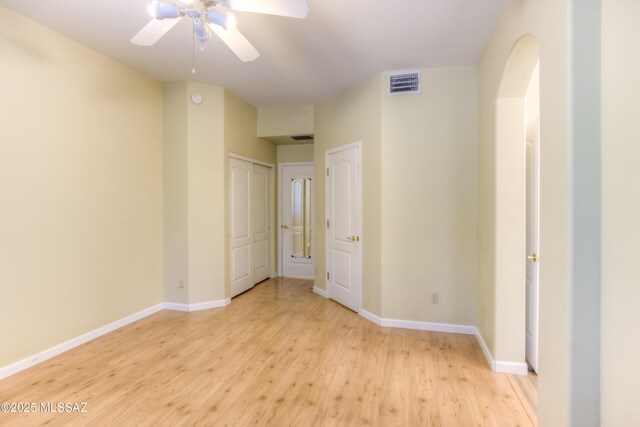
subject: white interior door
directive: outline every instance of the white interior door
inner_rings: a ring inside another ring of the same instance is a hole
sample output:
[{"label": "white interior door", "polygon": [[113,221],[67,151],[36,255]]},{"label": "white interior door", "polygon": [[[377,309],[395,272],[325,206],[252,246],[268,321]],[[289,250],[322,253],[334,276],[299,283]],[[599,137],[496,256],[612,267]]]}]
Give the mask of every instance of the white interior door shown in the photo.
[{"label": "white interior door", "polygon": [[252,219],[250,213],[252,209],[253,165],[249,162],[229,157],[229,162],[230,232],[230,247],[231,297],[235,296],[253,287],[252,256]]},{"label": "white interior door", "polygon": [[526,358],[534,371],[538,372],[538,322],[539,278],[539,265],[538,261],[539,253],[539,147],[537,133],[534,137],[527,140],[526,149],[526,184],[527,188],[526,201],[527,216],[526,221],[527,226],[526,237],[527,256],[526,267]]},{"label": "white interior door", "polygon": [[253,166],[253,207],[252,211],[253,219],[252,229],[253,235],[252,260],[253,266],[253,284],[260,282],[270,277],[270,270],[269,266],[270,260],[269,254],[270,250],[269,237],[270,232],[269,221],[270,217],[269,202],[270,168],[255,164]]},{"label": "white interior door", "polygon": [[326,159],[327,170],[326,185],[327,231],[326,237],[327,249],[327,288],[329,297],[353,310],[358,311],[360,287],[360,254],[361,247],[360,236],[361,217],[360,208],[360,195],[361,189],[359,165],[360,161],[360,144],[351,144],[327,152]]},{"label": "white interior door", "polygon": [[314,273],[313,236],[313,164],[281,164],[280,169],[280,238],[281,276],[312,278]]}]

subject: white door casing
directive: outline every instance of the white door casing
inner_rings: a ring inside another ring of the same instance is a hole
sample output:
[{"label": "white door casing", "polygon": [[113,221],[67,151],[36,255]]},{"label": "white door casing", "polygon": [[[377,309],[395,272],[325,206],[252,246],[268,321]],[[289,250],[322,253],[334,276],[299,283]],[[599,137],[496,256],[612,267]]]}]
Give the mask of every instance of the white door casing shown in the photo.
[{"label": "white door casing", "polygon": [[269,225],[270,213],[269,209],[270,183],[269,177],[271,172],[270,168],[253,163],[253,194],[252,198],[253,202],[252,215],[252,232],[253,236],[252,249],[253,284],[260,282],[270,277],[270,260],[269,254],[270,250],[269,239],[270,229]]},{"label": "white door casing", "polygon": [[[314,273],[313,242],[314,238],[313,191],[313,163],[309,162],[285,163],[280,165],[279,177],[280,187],[279,216],[280,220],[279,241],[279,270],[281,276],[312,278]],[[310,233],[311,250],[308,258],[299,254],[292,256],[294,249],[293,240],[302,238],[302,211],[295,216],[293,206],[296,195],[292,187],[292,181],[301,178],[309,178],[311,182],[309,215]]]},{"label": "white door casing", "polygon": [[361,143],[359,142],[326,151],[326,216],[327,220],[326,239],[326,252],[327,288],[328,296],[336,301],[357,312],[359,311],[361,283],[361,247],[362,243],[361,232]]},{"label": "white door casing", "polygon": [[537,136],[532,140],[528,140],[526,146],[526,207],[527,211],[526,226],[526,247],[527,251],[526,270],[526,318],[525,322],[526,344],[526,359],[534,370],[538,373],[538,333],[539,321],[538,317],[539,309],[539,208],[539,142]]},{"label": "white door casing", "polygon": [[233,158],[229,158],[229,202],[230,210],[229,214],[230,236],[230,251],[231,297],[235,296],[253,287],[252,248],[252,219],[250,214],[252,207],[253,167],[251,163]]}]

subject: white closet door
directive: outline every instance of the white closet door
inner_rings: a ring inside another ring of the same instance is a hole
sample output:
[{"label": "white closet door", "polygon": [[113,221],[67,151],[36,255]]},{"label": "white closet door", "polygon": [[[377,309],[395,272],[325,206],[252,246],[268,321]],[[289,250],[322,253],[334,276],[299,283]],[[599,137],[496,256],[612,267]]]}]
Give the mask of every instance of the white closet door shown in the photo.
[{"label": "white closet door", "polygon": [[252,260],[252,219],[250,214],[252,207],[253,167],[252,163],[232,158],[229,158],[230,236],[230,245],[231,297],[235,296],[253,287]]},{"label": "white closet door", "polygon": [[270,232],[269,221],[270,214],[269,203],[270,168],[255,164],[253,166],[253,207],[252,211],[253,221],[253,280],[253,284],[260,282],[270,277],[269,258],[270,249],[269,232]]}]

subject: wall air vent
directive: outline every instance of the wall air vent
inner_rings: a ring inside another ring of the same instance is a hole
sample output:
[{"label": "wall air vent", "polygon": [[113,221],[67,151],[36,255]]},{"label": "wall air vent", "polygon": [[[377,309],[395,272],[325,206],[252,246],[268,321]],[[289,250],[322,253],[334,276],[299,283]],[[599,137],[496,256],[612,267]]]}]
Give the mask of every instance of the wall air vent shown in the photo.
[{"label": "wall air vent", "polygon": [[420,73],[416,71],[414,72],[410,72],[394,73],[389,75],[389,94],[392,95],[416,93],[420,93]]},{"label": "wall air vent", "polygon": [[306,141],[313,140],[315,136],[311,135],[298,135],[296,136],[290,136],[290,138],[296,141]]}]

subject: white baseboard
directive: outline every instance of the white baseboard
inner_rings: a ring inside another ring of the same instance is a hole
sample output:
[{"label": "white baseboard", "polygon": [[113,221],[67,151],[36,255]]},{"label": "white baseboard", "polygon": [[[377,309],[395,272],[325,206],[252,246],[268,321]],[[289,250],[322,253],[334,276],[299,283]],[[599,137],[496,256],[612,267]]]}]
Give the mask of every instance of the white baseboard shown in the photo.
[{"label": "white baseboard", "polygon": [[358,312],[358,314],[368,320],[377,325],[382,326],[382,319],[378,316],[366,310],[361,308]]},{"label": "white baseboard", "polygon": [[158,304],[118,320],[60,344],[6,366],[0,368],[0,379],[5,378],[56,356],[85,343],[155,313],[164,309],[190,312],[212,308],[222,307],[230,304],[231,298],[224,299],[192,304],[184,304],[167,302]]},{"label": "white baseboard", "polygon": [[167,302],[163,303],[163,308],[167,310],[189,312],[189,304]]},{"label": "white baseboard", "polygon": [[328,293],[326,290],[314,286],[313,288],[313,292],[325,298],[329,298]]},{"label": "white baseboard", "polygon": [[474,326],[451,324],[418,321],[391,319],[387,319],[383,318],[382,321],[381,326],[429,331],[464,334],[474,335],[476,329]]},{"label": "white baseboard", "polygon": [[361,308],[359,314],[368,320],[380,326],[398,328],[420,330],[437,332],[456,333],[473,335],[477,329],[473,326],[438,323],[430,322],[392,319],[382,318]]},{"label": "white baseboard", "polygon": [[361,308],[358,315],[380,326],[387,327],[421,330],[438,332],[455,333],[475,335],[492,371],[499,373],[507,373],[519,375],[527,375],[528,370],[527,363],[506,361],[495,361],[492,356],[481,334],[474,326],[425,322],[382,318]]},{"label": "white baseboard", "polygon": [[163,303],[163,308],[169,310],[181,311],[186,312],[190,312],[208,309],[215,308],[223,307],[231,303],[231,298],[226,298],[219,300],[215,300],[204,302],[191,304],[175,303],[167,302]]},{"label": "white baseboard", "polygon": [[484,340],[479,330],[476,327],[475,335],[477,340],[490,367],[492,371],[495,371],[494,366],[494,361],[492,356],[485,341]]},{"label": "white baseboard", "polygon": [[494,361],[495,368],[492,370],[499,373],[505,373],[517,375],[528,375],[528,367],[526,363],[521,362],[499,361]]},{"label": "white baseboard", "polygon": [[6,366],[0,368],[0,379],[5,378],[49,359],[76,347],[115,330],[162,310],[164,308],[162,303],[156,305],[130,315],[89,332],[62,343]]},{"label": "white baseboard", "polygon": [[500,373],[506,373],[518,375],[527,375],[528,371],[527,364],[522,362],[500,361],[494,360],[479,330],[476,327],[475,335],[487,361],[492,371]]}]

